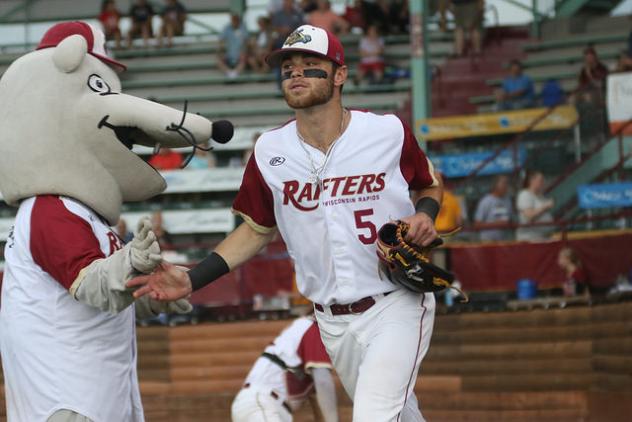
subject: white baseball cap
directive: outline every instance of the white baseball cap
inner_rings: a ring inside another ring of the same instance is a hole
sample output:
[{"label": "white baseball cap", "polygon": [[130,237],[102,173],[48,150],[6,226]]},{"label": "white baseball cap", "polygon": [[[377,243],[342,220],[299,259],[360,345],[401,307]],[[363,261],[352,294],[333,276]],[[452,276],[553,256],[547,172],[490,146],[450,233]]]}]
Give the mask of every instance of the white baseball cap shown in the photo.
[{"label": "white baseball cap", "polygon": [[45,33],[36,49],[37,50],[48,48],[55,47],[62,41],[68,37],[74,35],[81,35],[86,39],[88,46],[88,53],[114,68],[118,71],[123,71],[127,69],[125,65],[108,56],[105,47],[105,37],[102,31],[85,22],[79,21],[72,21],[59,23],[53,26]]},{"label": "white baseball cap", "polygon": [[322,57],[342,66],[345,65],[343,47],[339,39],[333,34],[325,29],[309,25],[302,25],[291,33],[286,39],[282,47],[270,53],[266,58],[266,63],[272,67],[277,67],[284,58],[286,54],[293,52],[297,52],[316,55]]}]

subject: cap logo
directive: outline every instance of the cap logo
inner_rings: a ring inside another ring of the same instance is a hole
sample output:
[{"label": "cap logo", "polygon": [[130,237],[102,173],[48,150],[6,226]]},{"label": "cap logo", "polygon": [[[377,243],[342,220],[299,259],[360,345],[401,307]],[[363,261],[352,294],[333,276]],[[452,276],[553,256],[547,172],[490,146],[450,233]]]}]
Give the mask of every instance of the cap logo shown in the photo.
[{"label": "cap logo", "polygon": [[295,44],[300,43],[306,44],[310,42],[312,39],[311,35],[303,34],[303,28],[296,30],[289,35],[286,40],[284,44],[284,46],[291,46]]}]

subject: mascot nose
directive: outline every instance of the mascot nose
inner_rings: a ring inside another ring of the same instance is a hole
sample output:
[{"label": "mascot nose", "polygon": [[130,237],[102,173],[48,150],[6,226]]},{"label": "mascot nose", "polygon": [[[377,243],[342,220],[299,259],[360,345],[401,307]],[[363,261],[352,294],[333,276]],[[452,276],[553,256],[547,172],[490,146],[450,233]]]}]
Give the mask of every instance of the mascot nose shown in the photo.
[{"label": "mascot nose", "polygon": [[224,144],[228,142],[232,139],[234,132],[234,128],[232,123],[226,120],[221,120],[212,122],[212,134],[211,138],[215,141],[221,144]]}]

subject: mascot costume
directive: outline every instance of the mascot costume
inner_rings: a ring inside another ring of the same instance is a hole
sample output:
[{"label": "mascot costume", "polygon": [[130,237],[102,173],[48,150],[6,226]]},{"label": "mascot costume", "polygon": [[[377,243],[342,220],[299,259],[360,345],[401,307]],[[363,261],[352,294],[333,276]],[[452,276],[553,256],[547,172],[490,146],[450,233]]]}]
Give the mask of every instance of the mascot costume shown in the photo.
[{"label": "mascot costume", "polygon": [[133,144],[175,147],[199,144],[232,136],[232,127],[227,121],[214,124],[201,117],[121,93],[121,83],[115,71],[125,67],[106,55],[103,33],[83,22],[64,22],[49,29],[36,50],[19,58],[7,69],[0,82],[0,190],[6,202],[18,207],[15,225],[7,240],[0,317],[0,342],[9,422],[91,421],[96,422],[140,422],[144,420],[136,371],[135,317],[145,317],[162,312],[188,312],[191,306],[185,299],[164,304],[143,298],[135,301],[125,282],[142,273],[150,273],[160,262],[160,251],[148,220],[141,220],[135,238],[126,246],[109,228],[118,222],[123,201],[142,201],[162,192],[167,186],[160,174],[131,151]]}]

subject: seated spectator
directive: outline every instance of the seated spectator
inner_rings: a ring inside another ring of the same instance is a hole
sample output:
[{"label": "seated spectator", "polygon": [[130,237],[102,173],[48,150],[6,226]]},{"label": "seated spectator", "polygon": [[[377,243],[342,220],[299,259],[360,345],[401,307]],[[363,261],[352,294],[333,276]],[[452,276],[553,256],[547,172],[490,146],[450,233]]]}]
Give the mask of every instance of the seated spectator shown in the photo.
[{"label": "seated spectator", "polygon": [[220,46],[218,60],[218,66],[226,75],[229,79],[235,79],[244,70],[246,63],[246,51],[248,39],[248,32],[239,14],[231,14],[231,19],[230,23],[226,25],[220,37]]},{"label": "seated spectator", "polygon": [[444,184],[444,188],[440,211],[436,218],[435,225],[436,231],[440,233],[449,233],[461,227],[463,223],[463,214],[460,202],[456,195],[448,188],[447,184]]},{"label": "seated spectator", "polygon": [[584,102],[596,105],[604,105],[605,99],[606,80],[608,75],[608,69],[599,59],[596,50],[591,46],[584,48],[584,64],[580,72],[578,79],[578,84],[575,95],[572,100],[575,101]]},{"label": "seated spectator", "polygon": [[485,195],[479,202],[476,209],[474,218],[475,222],[474,227],[480,229],[479,234],[481,241],[506,241],[512,239],[512,230],[501,226],[507,226],[511,223],[513,211],[511,200],[508,195],[509,181],[508,176],[500,175],[495,180],[491,192]]},{"label": "seated spectator", "polygon": [[162,22],[158,38],[158,44],[161,48],[163,44],[163,38],[167,36],[167,46],[172,48],[173,42],[173,36],[181,36],[184,32],[184,27],[187,16],[187,12],[182,3],[176,0],[166,0],[166,4],[161,14]]},{"label": "seated spectator", "polygon": [[121,32],[119,25],[121,14],[117,9],[114,0],[104,0],[102,3],[101,11],[98,17],[99,22],[101,23],[106,40],[115,40],[115,45],[117,49],[121,49]]},{"label": "seated spectator", "polygon": [[352,30],[356,28],[363,30],[367,26],[364,20],[363,7],[363,0],[354,0],[352,5],[348,4],[346,5],[345,12],[342,17],[347,21],[349,25]]},{"label": "seated spectator", "polygon": [[[544,197],[545,178],[541,172],[536,171],[529,174],[525,180],[524,189],[521,190],[517,198],[516,207],[518,214],[518,219],[520,224],[548,223],[554,221],[551,211],[554,205],[554,200]],[[554,230],[553,225],[539,225],[537,226],[519,227],[516,232],[516,238],[520,241],[540,241],[548,239]]]},{"label": "seated spectator", "polygon": [[304,15],[306,15],[318,9],[318,1],[316,0],[301,0],[300,3],[300,8],[302,11]]},{"label": "seated spectator", "polygon": [[274,35],[269,17],[262,16],[257,19],[259,30],[258,34],[250,39],[249,52],[247,56],[247,63],[252,70],[256,72],[265,72],[270,69],[265,61],[265,57],[271,52],[274,39]]},{"label": "seated spectator", "polygon": [[367,29],[366,33],[360,40],[359,45],[360,61],[355,80],[356,85],[360,83],[368,76],[370,81],[376,83],[381,83],[384,75],[385,63],[383,56],[384,48],[384,39],[379,36],[377,25],[370,25]]},{"label": "seated spectator", "polygon": [[391,0],[389,7],[389,15],[390,33],[408,33],[408,27],[410,22],[409,7],[409,0]]},{"label": "seated spectator", "polygon": [[439,15],[439,27],[440,31],[445,32],[447,31],[447,16],[446,16],[448,0],[429,0],[428,4],[429,10],[429,16],[431,17],[438,13]]},{"label": "seated spectator", "polygon": [[149,46],[149,39],[153,36],[152,21],[154,14],[154,12],[152,7],[147,0],[136,0],[130,9],[129,14],[131,21],[131,25],[127,35],[127,40],[128,48],[132,46],[133,38],[140,34],[142,36],[145,48]]},{"label": "seated spectator", "polygon": [[481,28],[483,20],[484,8],[484,0],[450,0],[450,7],[454,16],[455,24],[455,42],[454,46],[455,54],[458,58],[464,56],[465,50],[465,34],[469,33],[474,55],[480,55],[482,51],[482,45]]},{"label": "seated spectator", "polygon": [[183,163],[183,159],[180,153],[169,148],[162,147],[158,153],[154,155],[149,159],[148,163],[157,170],[175,170],[180,168]]},{"label": "seated spectator", "polygon": [[116,233],[119,238],[126,244],[132,240],[134,235],[133,234],[130,230],[128,230],[126,221],[122,218],[119,218],[119,221],[117,222],[116,229]]},{"label": "seated spectator", "polygon": [[295,7],[293,0],[283,0],[282,7],[274,13],[271,14],[271,24],[276,37],[273,43],[273,49],[281,48],[285,40],[290,33],[300,26],[304,24],[303,16],[300,10]]},{"label": "seated spectator", "polygon": [[510,75],[503,80],[501,90],[497,92],[497,106],[499,110],[515,110],[534,107],[534,88],[532,79],[522,73],[522,65],[520,61],[513,59],[510,63]]},{"label": "seated spectator", "polygon": [[317,9],[307,15],[307,23],[314,26],[326,29],[328,31],[335,34],[344,34],[348,32],[349,28],[349,23],[340,16],[331,10],[331,5],[329,0],[317,0]]},{"label": "seated spectator", "polygon": [[187,165],[184,169],[186,170],[207,169],[216,167],[216,160],[215,156],[212,151],[206,151],[200,148],[196,148],[193,156]]},{"label": "seated spectator", "polygon": [[540,94],[543,107],[553,107],[558,105],[564,103],[565,99],[565,94],[562,88],[559,83],[556,79],[548,79],[543,86]]},{"label": "seated spectator", "polygon": [[574,250],[568,247],[564,247],[559,251],[558,258],[558,266],[564,271],[566,278],[563,285],[564,296],[589,295],[588,284],[588,277],[579,258]]}]

